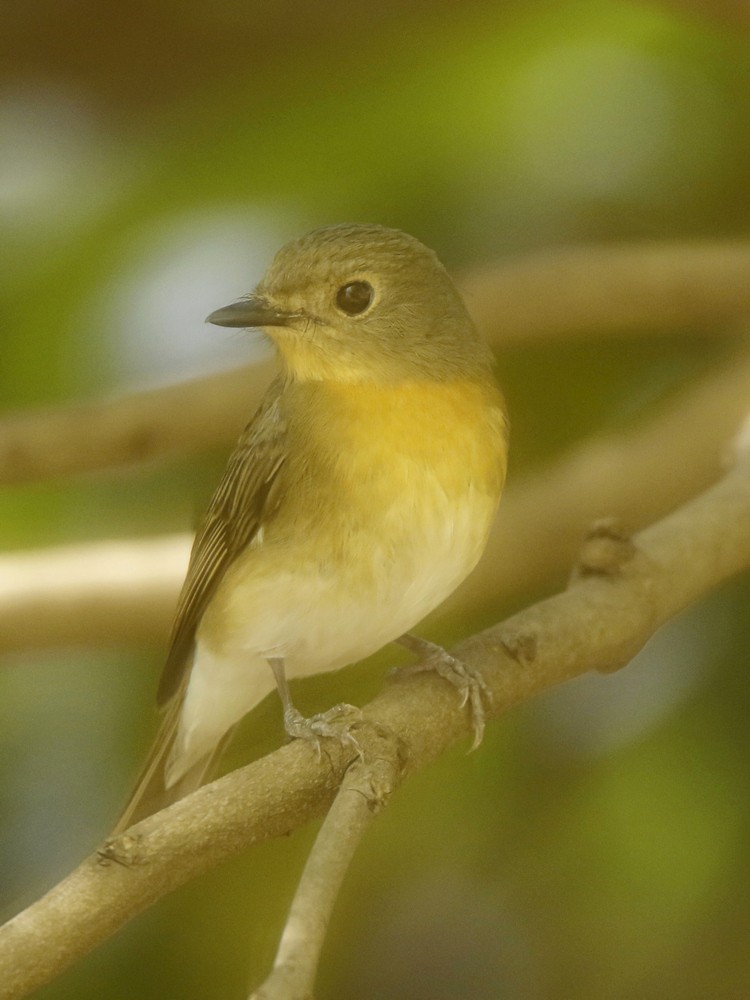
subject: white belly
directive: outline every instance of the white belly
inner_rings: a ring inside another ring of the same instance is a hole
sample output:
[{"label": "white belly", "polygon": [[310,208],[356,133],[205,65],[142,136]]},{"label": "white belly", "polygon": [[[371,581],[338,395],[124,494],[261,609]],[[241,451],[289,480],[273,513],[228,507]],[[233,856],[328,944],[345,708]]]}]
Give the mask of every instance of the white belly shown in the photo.
[{"label": "white belly", "polygon": [[340,563],[335,573],[321,571],[313,561],[301,559],[299,566],[258,574],[256,560],[250,561],[246,580],[238,569],[233,580],[226,579],[231,628],[222,630],[227,637],[218,648],[199,627],[194,660],[169,777],[171,784],[211,749],[226,731],[256,705],[275,685],[266,660],[271,657],[283,658],[288,679],[292,679],[342,667],[362,659],[409,630],[449,595],[475,565],[483,548],[496,505],[495,499],[470,490],[460,503],[451,502],[437,489],[429,524],[415,518],[413,508],[401,510],[395,504],[385,522],[390,526],[367,551],[369,564],[362,573],[360,544],[353,544],[358,554]]}]

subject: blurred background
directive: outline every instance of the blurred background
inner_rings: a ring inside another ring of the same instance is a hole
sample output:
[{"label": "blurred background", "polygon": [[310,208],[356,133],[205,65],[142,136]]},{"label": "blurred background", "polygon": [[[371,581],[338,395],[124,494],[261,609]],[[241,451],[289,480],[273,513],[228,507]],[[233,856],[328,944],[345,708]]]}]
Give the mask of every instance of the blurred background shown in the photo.
[{"label": "blurred background", "polygon": [[[368,5],[306,0],[133,0],[4,0],[0,19],[0,405],[5,413],[166,383],[252,359],[262,350],[254,336],[204,326],[204,315],[250,290],[281,243],[319,224],[374,220],[415,233],[454,270],[540,248],[644,240],[746,237],[750,220],[750,11],[744,0],[691,2],[374,0]],[[745,998],[750,995],[750,769],[748,763],[749,582],[727,586],[661,632],[626,672],[582,679],[494,723],[478,753],[457,749],[402,788],[355,858],[324,955],[318,1000],[421,998]],[[165,647],[74,648],[4,656],[0,676],[0,911],[5,918],[44,892],[99,843],[112,823],[156,726],[153,696]],[[268,844],[167,898],[39,995],[47,1000],[243,997],[269,966],[290,895],[315,831],[308,828],[283,841]],[[626,426],[720,360],[728,346],[714,331],[671,331],[648,337],[614,337],[507,347],[498,361],[513,417],[511,483],[587,435]],[[216,481],[227,450],[3,490],[0,494],[0,542],[5,551],[190,529]],[[388,651],[361,669],[310,682],[298,695],[302,709],[369,698],[394,656]],[[262,706],[232,763],[279,744],[279,709]],[[489,622],[436,616],[430,638],[449,643]],[[494,608],[495,621],[559,584]]]}]

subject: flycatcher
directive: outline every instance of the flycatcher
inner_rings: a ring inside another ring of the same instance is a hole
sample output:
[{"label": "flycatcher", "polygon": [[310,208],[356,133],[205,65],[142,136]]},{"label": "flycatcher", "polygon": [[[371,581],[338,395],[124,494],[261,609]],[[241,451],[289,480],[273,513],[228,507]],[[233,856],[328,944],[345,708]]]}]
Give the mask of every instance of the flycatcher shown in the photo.
[{"label": "flycatcher", "polygon": [[405,634],[449,594],[475,566],[483,550],[506,476],[507,422],[503,400],[493,377],[491,353],[481,340],[450,277],[431,250],[402,232],[373,225],[341,225],[319,229],[281,248],[254,294],[209,315],[208,321],[222,326],[262,328],[277,349],[282,370],[242,435],[197,532],[157,699],[168,708],[158,738],[118,830],[187,793],[201,783],[235,725],[276,685],[283,701],[285,727],[289,735],[315,737],[335,732],[335,710],[306,721],[291,703],[287,681],[354,663],[395,639],[419,651],[439,649]]}]

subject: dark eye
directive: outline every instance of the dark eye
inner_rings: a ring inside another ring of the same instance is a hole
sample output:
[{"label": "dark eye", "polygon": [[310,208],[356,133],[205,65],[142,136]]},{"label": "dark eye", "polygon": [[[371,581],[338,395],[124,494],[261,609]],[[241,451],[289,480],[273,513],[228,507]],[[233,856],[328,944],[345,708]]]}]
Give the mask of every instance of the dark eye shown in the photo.
[{"label": "dark eye", "polygon": [[374,296],[374,290],[368,282],[362,281],[354,281],[341,287],[336,294],[336,304],[341,311],[350,316],[360,315],[370,306]]}]

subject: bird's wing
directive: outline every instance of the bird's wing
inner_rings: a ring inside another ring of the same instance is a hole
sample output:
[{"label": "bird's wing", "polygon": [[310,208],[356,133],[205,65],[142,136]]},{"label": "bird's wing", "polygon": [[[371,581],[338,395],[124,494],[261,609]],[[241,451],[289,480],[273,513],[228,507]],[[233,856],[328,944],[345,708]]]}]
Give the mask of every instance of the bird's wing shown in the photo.
[{"label": "bird's wing", "polygon": [[158,693],[158,704],[163,705],[181,690],[184,673],[190,661],[196,629],[205,610],[227,568],[274,514],[279,502],[279,491],[274,489],[285,455],[286,425],[280,410],[281,380],[276,380],[269,389],[259,409],[241,436],[199,528],[193,545],[187,575],[179,598],[168,657],[161,677]]}]

